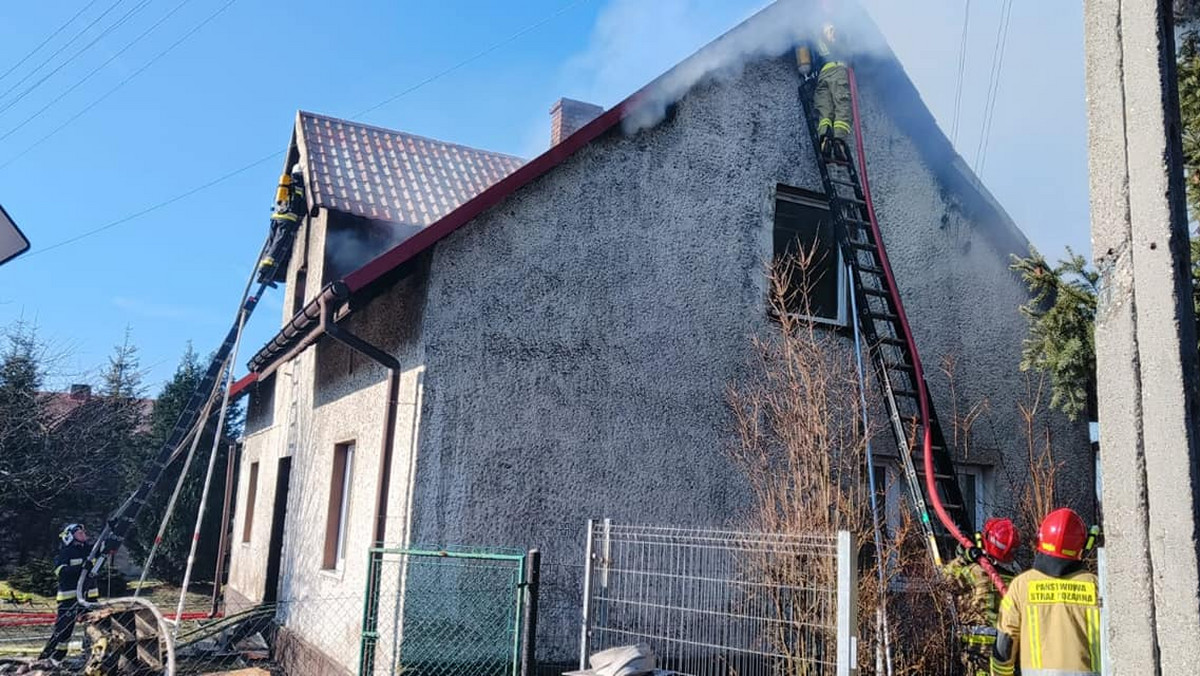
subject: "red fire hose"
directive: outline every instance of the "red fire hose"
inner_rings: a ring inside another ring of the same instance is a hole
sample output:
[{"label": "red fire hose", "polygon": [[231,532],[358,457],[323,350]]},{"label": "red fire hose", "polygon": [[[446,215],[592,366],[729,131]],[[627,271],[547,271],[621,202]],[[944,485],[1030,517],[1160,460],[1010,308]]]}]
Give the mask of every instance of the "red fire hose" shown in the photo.
[{"label": "red fire hose", "polygon": [[[929,399],[920,359],[904,309],[900,299],[897,285],[885,250],[875,214],[870,190],[860,118],[858,89],[854,69],[847,67],[848,72],[859,175],[874,238],[877,243],[882,268],[888,281],[891,297],[913,360],[923,431],[923,456],[926,486],[926,491],[939,519],[948,532],[968,551],[974,547],[974,543],[961,532],[945,510],[937,490],[932,455],[932,428],[929,407]],[[1002,596],[1008,591],[998,572],[986,557],[981,555],[977,561],[987,574]]]}]

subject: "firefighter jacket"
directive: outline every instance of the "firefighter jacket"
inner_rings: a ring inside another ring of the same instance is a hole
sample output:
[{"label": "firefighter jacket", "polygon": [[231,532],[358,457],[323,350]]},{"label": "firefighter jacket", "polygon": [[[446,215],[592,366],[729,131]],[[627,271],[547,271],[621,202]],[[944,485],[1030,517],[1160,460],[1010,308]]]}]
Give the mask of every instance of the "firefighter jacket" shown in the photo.
[{"label": "firefighter jacket", "polygon": [[[966,601],[959,604],[959,622],[965,626],[981,626],[992,627],[996,626],[1000,601],[998,591],[981,565],[967,558],[966,553],[961,553],[943,567],[956,597],[966,596]],[[1003,581],[1008,585],[1013,576],[1002,569],[997,567]]]},{"label": "firefighter jacket", "polygon": [[[55,571],[58,583],[58,589],[56,598],[58,602],[77,600],[77,591],[78,581],[91,550],[90,546],[84,543],[74,541],[63,546],[54,559]],[[98,598],[99,594],[96,580],[92,578],[86,582],[86,596],[88,600]]]},{"label": "firefighter jacket", "polygon": [[1012,676],[1018,658],[1023,676],[1097,676],[1100,672],[1100,607],[1098,581],[1094,574],[1078,568],[1058,576],[1047,574],[1035,562],[1035,569],[1024,572],[1014,579],[1001,603],[997,629],[1000,635],[991,665],[992,676]]}]

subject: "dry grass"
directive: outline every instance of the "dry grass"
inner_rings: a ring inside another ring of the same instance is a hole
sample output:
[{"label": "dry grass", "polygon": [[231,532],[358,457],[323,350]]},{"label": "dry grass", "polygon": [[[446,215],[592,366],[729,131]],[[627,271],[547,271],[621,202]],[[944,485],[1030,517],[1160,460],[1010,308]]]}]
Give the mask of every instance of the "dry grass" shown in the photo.
[{"label": "dry grass", "polygon": [[[957,659],[952,646],[952,615],[941,578],[930,561],[917,523],[904,512],[883,537],[880,552],[874,546],[866,468],[868,439],[874,430],[863,430],[855,357],[843,338],[809,320],[787,314],[785,307],[806,307],[803,295],[791,298],[785,282],[794,268],[784,268],[772,275],[772,303],[779,322],[777,332],[754,339],[756,359],[753,377],[730,388],[728,398],[736,424],[737,440],[730,454],[747,477],[754,500],[747,527],[757,531],[809,535],[851,531],[860,544],[859,567],[860,669],[874,674],[879,612],[886,601],[895,675],[950,673]],[[825,555],[785,562],[762,562],[753,570],[773,585],[826,589],[836,588],[833,557]],[[833,640],[828,630],[808,628],[801,631],[780,631],[772,640],[774,650],[789,657],[788,673],[801,675],[820,672],[811,662],[826,657]],[[828,595],[797,598],[789,597],[780,615],[818,624],[831,613]],[[813,260],[804,254],[787,265],[797,266],[802,281]]]}]

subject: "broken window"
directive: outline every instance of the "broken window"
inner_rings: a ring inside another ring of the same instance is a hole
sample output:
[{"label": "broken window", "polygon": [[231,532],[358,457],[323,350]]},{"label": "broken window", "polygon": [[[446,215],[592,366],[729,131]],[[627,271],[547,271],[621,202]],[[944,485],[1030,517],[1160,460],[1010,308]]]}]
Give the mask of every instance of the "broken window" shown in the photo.
[{"label": "broken window", "polygon": [[242,534],[242,543],[250,543],[252,532],[253,518],[255,509],[257,488],[259,469],[259,462],[253,462],[250,466],[246,503],[245,507]]},{"label": "broken window", "polygon": [[833,221],[827,202],[823,196],[804,190],[779,184],[776,190],[773,237],[776,264],[783,263],[782,272],[788,276],[787,308],[789,312],[821,322],[846,325],[846,291],[845,268],[835,237]]},{"label": "broken window", "polygon": [[344,561],[346,532],[348,516],[354,451],[355,445],[353,441],[335,445],[333,459],[327,516],[326,533],[322,568],[329,570],[341,570]]}]

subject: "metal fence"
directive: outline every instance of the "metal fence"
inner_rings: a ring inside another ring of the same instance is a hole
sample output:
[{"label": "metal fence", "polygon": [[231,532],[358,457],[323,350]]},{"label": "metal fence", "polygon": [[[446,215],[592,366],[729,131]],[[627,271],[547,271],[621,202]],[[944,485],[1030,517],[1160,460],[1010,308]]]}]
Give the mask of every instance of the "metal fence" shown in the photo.
[{"label": "metal fence", "polygon": [[527,569],[525,552],[448,551],[431,549],[372,549],[365,606],[363,613],[360,674],[469,674],[481,676],[513,676],[521,669],[522,629]]},{"label": "metal fence", "polygon": [[793,536],[729,531],[626,526],[605,521],[589,523],[579,668],[585,668],[587,656],[605,648],[636,643],[647,643],[655,653],[659,667],[694,676],[778,674],[843,676],[856,673],[856,559],[853,538],[845,531],[835,536]]}]

